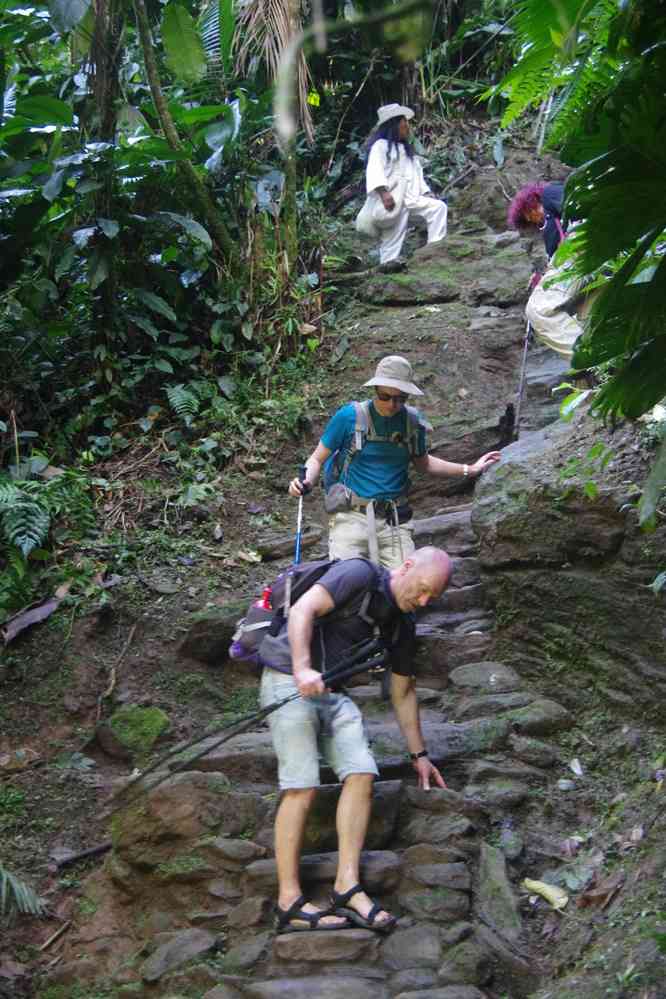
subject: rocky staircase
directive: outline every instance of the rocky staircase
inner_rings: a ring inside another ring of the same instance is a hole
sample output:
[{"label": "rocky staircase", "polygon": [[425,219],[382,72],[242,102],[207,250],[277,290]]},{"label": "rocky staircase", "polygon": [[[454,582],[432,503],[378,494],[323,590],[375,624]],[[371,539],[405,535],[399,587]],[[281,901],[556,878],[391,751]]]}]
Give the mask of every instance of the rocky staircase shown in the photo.
[{"label": "rocky staircase", "polygon": [[[398,928],[387,938],[363,929],[274,935],[271,910],[277,887],[272,826],[278,799],[275,760],[267,728],[239,735],[198,760],[192,772],[173,773],[149,793],[145,806],[119,814],[114,829],[114,849],[103,874],[120,900],[117,935],[128,939],[115,947],[117,996],[177,996],[197,988],[206,999],[296,999],[314,996],[353,999],[480,999],[507,991],[513,998],[530,994],[538,981],[538,967],[525,956],[520,897],[515,885],[520,873],[538,856],[529,827],[529,800],[552,781],[559,751],[543,739],[573,724],[566,709],[530,690],[513,669],[491,658],[493,617],[485,610],[469,504],[442,511],[416,523],[417,545],[434,544],[448,549],[455,563],[452,584],[443,597],[425,610],[418,624],[417,688],[427,749],[449,784],[447,789],[418,790],[397,724],[378,684],[362,681],[351,692],[361,705],[382,777],[375,784],[371,823],[362,860],[362,878],[370,894],[399,916]],[[308,823],[302,866],[303,887],[315,902],[326,903],[337,863],[335,814],[340,788],[327,772]],[[137,930],[129,930],[122,919],[129,899],[135,913],[147,899],[153,908],[148,942],[133,961],[120,959],[136,947]]]}]

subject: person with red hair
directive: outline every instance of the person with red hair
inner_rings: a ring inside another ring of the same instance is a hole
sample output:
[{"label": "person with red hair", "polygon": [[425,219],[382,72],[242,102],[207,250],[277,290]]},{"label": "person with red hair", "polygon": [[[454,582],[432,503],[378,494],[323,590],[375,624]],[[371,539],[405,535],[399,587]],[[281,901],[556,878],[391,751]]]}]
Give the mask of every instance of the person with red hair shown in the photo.
[{"label": "person with red hair", "polygon": [[[574,344],[583,331],[575,313],[576,300],[580,294],[580,282],[573,280],[568,274],[570,263],[555,267],[551,263],[540,281],[536,282],[527,303],[525,313],[537,337],[546,345],[568,360],[572,357]],[[536,228],[542,235],[546,252],[550,261],[566,234],[567,225],[563,220],[564,184],[556,182],[551,183],[535,182],[522,187],[513,198],[509,207],[507,220],[510,227],[524,231]]]}]

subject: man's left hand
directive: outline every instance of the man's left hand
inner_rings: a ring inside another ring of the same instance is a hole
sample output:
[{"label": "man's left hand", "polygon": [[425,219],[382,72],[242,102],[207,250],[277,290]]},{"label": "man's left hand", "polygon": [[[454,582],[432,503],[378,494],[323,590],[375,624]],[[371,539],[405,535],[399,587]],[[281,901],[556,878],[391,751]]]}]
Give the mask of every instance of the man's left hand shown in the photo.
[{"label": "man's left hand", "polygon": [[428,757],[422,757],[412,763],[418,775],[419,787],[424,790],[429,790],[433,781],[437,787],[446,788],[447,786],[439,771],[431,762]]},{"label": "man's left hand", "polygon": [[491,451],[480,457],[474,464],[470,465],[470,471],[473,476],[479,476],[488,468],[493,464],[499,461],[501,457],[501,453],[498,451]]}]

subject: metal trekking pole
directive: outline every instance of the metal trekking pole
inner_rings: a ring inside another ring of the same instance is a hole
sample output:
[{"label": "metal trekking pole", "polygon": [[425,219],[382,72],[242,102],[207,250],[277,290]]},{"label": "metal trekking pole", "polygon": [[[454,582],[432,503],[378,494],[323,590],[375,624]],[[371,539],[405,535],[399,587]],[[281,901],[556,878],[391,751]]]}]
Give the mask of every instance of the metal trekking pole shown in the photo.
[{"label": "metal trekking pole", "polygon": [[[293,573],[293,567],[300,563],[301,553],[303,503],[305,492],[302,491],[299,497],[298,506],[294,561],[288,572],[285,584],[284,617],[288,617],[291,604],[291,593]],[[307,471],[305,464],[299,466],[298,478],[301,483],[305,483]]]},{"label": "metal trekking pole", "polygon": [[526,320],[526,326],[520,377],[517,398],[516,411],[514,425],[514,438],[517,439],[520,431],[520,420],[526,369],[526,364],[528,348],[532,338],[532,327],[530,321]]}]

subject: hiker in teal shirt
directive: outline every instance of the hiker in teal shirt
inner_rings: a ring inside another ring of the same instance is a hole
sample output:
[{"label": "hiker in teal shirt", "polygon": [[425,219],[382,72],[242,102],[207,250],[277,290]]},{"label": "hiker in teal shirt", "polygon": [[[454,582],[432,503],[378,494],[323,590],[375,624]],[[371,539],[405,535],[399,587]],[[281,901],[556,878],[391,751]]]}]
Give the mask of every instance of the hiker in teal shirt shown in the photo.
[{"label": "hiker in teal shirt", "polygon": [[[362,497],[370,497],[377,500],[394,500],[407,494],[410,455],[407,447],[398,447],[391,443],[370,439],[349,465],[345,482],[352,491]],[[328,423],[321,437],[322,444],[332,452],[348,452],[353,440],[356,414],[354,405],[349,403],[338,410]],[[397,410],[387,416],[381,415],[374,401],[370,405],[369,414],[377,435],[383,438],[392,438],[407,441],[409,429],[407,415],[404,405],[390,408]],[[427,454],[426,439],[426,426],[417,410],[418,425],[415,455],[419,457]]]},{"label": "hiker in teal shirt", "polygon": [[289,485],[290,495],[297,497],[312,490],[324,469],[325,506],[329,515],[329,558],[365,557],[387,568],[399,567],[414,552],[412,511],[408,501],[410,463],[420,472],[440,477],[476,477],[501,457],[498,451],[488,452],[471,465],[448,462],[428,454],[426,440],[428,426],[418,410],[407,405],[408,396],[424,394],[413,382],[411,364],[402,356],[388,356],[379,361],[374,377],[364,384],[375,388],[374,398],[361,403],[349,403],[338,410],[328,423],[318,445],[307,461],[305,482],[295,479]]}]

